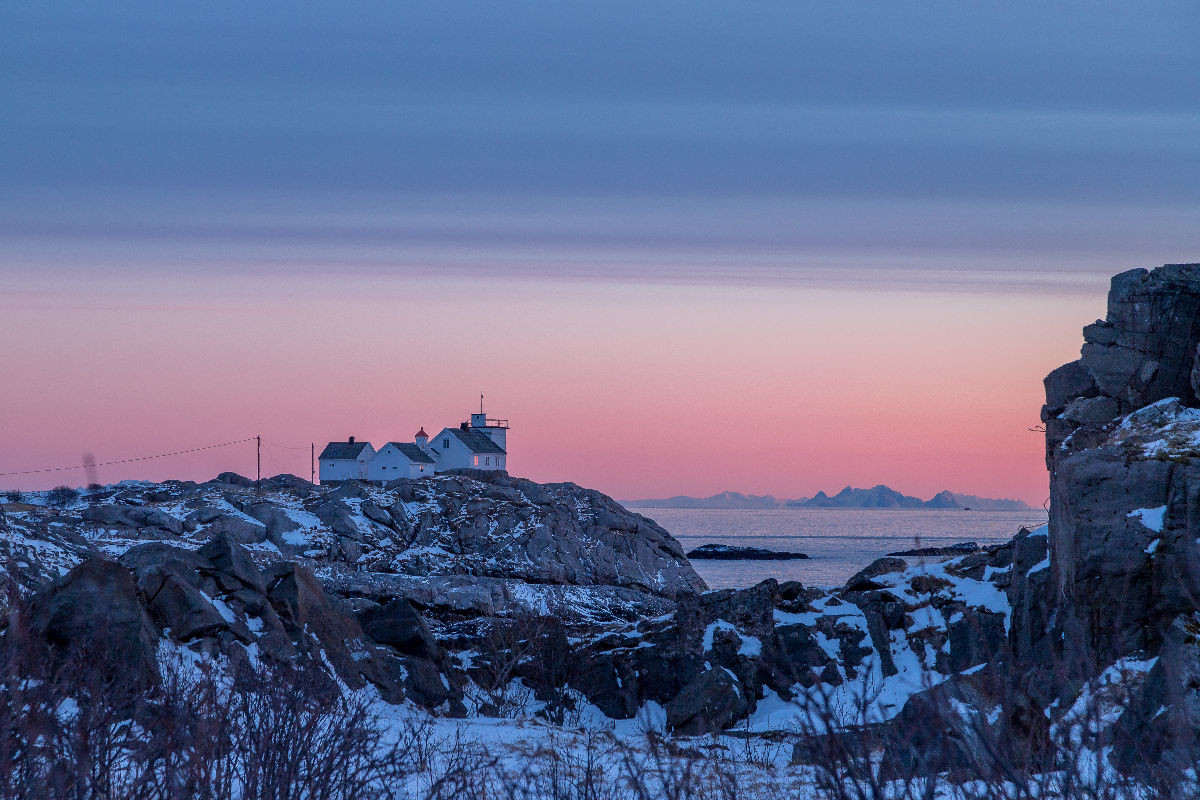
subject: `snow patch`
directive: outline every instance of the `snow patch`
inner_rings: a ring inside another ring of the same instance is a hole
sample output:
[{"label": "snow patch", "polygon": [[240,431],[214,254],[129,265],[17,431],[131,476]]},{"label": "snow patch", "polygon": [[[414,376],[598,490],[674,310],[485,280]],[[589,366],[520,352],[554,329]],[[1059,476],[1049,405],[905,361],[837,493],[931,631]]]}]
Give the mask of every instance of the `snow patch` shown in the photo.
[{"label": "snow patch", "polygon": [[1127,515],[1130,519],[1136,517],[1143,526],[1152,531],[1161,533],[1163,528],[1165,512],[1167,507],[1165,505],[1157,508],[1143,508],[1132,511]]}]

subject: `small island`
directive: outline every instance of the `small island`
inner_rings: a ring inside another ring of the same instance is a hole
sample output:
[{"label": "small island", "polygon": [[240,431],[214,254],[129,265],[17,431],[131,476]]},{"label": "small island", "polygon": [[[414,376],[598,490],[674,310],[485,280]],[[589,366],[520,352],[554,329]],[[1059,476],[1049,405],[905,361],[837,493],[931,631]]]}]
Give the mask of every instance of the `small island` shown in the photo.
[{"label": "small island", "polygon": [[945,546],[921,547],[913,549],[888,553],[887,557],[912,557],[935,556],[958,556],[970,554],[982,549],[976,542],[962,542]]},{"label": "small island", "polygon": [[809,559],[808,555],[801,553],[774,551],[760,548],[733,546],[721,544],[705,544],[687,553],[687,558],[692,559],[725,560],[784,560]]}]

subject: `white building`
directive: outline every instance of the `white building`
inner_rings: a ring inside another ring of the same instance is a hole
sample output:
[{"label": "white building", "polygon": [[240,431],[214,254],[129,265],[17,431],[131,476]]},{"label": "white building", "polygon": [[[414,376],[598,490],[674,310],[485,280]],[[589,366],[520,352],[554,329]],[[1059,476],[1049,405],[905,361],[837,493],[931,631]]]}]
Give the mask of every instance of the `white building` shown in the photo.
[{"label": "white building", "polygon": [[464,422],[458,428],[446,428],[433,439],[431,447],[438,465],[438,472],[450,469],[470,468],[488,470],[505,469],[507,420],[488,420],[481,414],[473,414],[471,423]]},{"label": "white building", "polygon": [[329,442],[319,457],[320,478],[322,482],[350,480],[365,480],[369,478],[368,466],[375,455],[375,450],[369,442],[357,442],[352,435],[347,442]]},{"label": "white building", "polygon": [[[416,443],[390,442],[379,449],[368,464],[367,473],[368,479],[372,481],[385,481],[400,478],[417,478],[434,474],[435,460]],[[419,436],[425,434],[422,428]]]},{"label": "white building", "polygon": [[431,439],[421,427],[412,442],[387,442],[377,453],[370,443],[355,442],[352,436],[348,442],[330,442],[322,452],[319,461],[321,483],[355,480],[387,481],[399,478],[417,478],[454,469],[506,470],[508,420],[489,419],[482,411],[456,427],[447,427]]}]

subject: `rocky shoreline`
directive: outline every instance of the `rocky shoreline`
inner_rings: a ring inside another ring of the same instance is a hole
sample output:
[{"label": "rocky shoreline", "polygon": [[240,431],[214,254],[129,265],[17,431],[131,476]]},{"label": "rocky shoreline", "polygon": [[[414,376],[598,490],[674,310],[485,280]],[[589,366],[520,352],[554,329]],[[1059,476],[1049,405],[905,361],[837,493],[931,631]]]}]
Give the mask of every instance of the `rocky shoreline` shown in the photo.
[{"label": "rocky shoreline", "polygon": [[[285,474],[256,485],[228,472],[207,483],[127,483],[69,497],[33,492],[0,505],[0,546],[8,564],[10,616],[24,621],[5,630],[5,648],[19,626],[51,661],[67,651],[83,653],[116,684],[154,685],[163,651],[191,655],[235,675],[240,665],[291,664],[348,690],[371,686],[386,703],[412,702],[439,716],[503,716],[516,691],[531,693],[544,720],[584,706],[611,720],[627,720],[656,707],[676,735],[700,735],[740,726],[793,738],[796,761],[810,760],[834,729],[870,739],[889,775],[974,774],[1001,758],[1034,770],[1052,766],[1080,709],[1099,713],[1089,735],[1114,766],[1132,775],[1161,763],[1188,764],[1200,753],[1200,396],[1200,265],[1178,265],[1115,276],[1106,320],[1086,327],[1082,358],[1049,374],[1043,411],[1052,499],[1049,524],[999,545],[917,549],[879,559],[833,590],[769,580],[751,588],[709,592],[670,533],[600,493],[569,484],[538,484],[499,473],[464,471],[426,479],[321,487]],[[821,707],[862,707],[856,719],[821,716]]]}]

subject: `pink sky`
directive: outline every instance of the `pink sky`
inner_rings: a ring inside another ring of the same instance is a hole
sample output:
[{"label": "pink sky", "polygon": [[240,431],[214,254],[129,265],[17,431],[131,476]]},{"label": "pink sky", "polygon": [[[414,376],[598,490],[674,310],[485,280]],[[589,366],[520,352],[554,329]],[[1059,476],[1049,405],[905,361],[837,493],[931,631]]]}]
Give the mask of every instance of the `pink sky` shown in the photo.
[{"label": "pink sky", "polygon": [[[75,464],[88,452],[101,462],[262,435],[265,473],[309,474],[308,445],[353,435],[380,444],[462,421],[485,391],[488,414],[511,419],[509,471],[541,481],[569,480],[626,499],[735,491],[791,497],[881,483],[924,498],[942,489],[1043,502],[1047,492],[1038,419],[1043,374],[1078,354],[1081,325],[1103,314],[1105,281],[1094,276],[1072,291],[1033,291],[1025,284],[944,289],[928,275],[907,291],[899,281],[761,281],[751,284],[490,278],[387,278],[333,270],[328,275],[185,278],[144,273],[63,273],[53,285],[32,272],[13,281],[1,307],[7,328],[18,336],[6,355],[0,472]],[[202,481],[225,469],[254,474],[252,444],[100,470],[100,480],[175,477]],[[79,471],[0,478],[6,487],[37,488],[86,480]]]}]

